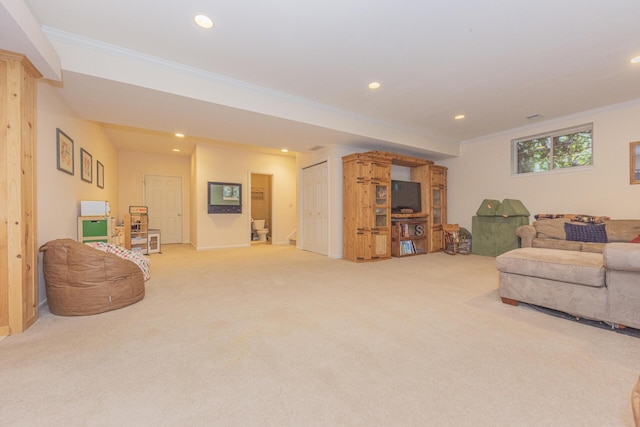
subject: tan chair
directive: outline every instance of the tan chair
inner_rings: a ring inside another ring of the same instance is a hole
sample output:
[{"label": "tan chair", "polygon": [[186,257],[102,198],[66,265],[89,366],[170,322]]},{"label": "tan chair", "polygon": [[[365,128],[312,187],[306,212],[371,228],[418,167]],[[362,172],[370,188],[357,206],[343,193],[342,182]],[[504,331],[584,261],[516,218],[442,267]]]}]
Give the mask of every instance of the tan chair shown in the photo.
[{"label": "tan chair", "polygon": [[471,253],[470,242],[468,231],[464,230],[464,234],[458,224],[443,224],[443,232],[445,240],[445,247],[444,252],[451,255],[460,254],[467,255]]},{"label": "tan chair", "polygon": [[443,224],[443,231],[445,239],[445,245],[444,252],[451,255],[455,255],[458,251],[459,239],[459,233],[460,229],[459,224]]},{"label": "tan chair", "polygon": [[640,378],[639,378],[632,392],[631,400],[634,418],[635,426],[640,427]]}]

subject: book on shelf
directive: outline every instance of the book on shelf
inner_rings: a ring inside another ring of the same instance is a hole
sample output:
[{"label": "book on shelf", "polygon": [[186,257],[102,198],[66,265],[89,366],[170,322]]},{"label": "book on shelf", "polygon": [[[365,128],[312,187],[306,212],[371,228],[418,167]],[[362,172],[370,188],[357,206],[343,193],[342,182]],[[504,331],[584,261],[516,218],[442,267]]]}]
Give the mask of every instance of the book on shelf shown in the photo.
[{"label": "book on shelf", "polygon": [[413,254],[417,253],[416,248],[416,247],[413,241],[401,241],[400,244],[400,255],[404,255]]}]

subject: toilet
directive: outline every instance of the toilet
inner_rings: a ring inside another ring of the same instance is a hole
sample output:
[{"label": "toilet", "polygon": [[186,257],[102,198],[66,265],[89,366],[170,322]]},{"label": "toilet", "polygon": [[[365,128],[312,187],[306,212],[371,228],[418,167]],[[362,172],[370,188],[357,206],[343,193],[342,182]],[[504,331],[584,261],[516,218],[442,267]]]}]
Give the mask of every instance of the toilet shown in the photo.
[{"label": "toilet", "polygon": [[[252,229],[255,235],[253,236],[257,236],[257,240],[264,242],[268,241],[267,240],[267,235],[269,230],[265,227],[265,220],[252,220]],[[255,237],[254,238],[256,241]]]}]

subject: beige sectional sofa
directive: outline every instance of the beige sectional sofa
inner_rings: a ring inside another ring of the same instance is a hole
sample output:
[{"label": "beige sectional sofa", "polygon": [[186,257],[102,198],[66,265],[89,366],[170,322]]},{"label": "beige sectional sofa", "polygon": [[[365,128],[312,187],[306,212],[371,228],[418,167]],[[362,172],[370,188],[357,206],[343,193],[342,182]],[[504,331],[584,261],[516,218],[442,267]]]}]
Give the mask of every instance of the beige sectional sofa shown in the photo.
[{"label": "beige sectional sofa", "polygon": [[[614,326],[626,326],[640,329],[640,243],[630,243],[640,235],[640,220],[607,220],[603,222],[608,243],[586,242],[567,240],[565,229],[565,218],[539,220],[530,225],[520,226],[516,233],[521,239],[521,247],[496,257],[496,266],[499,271],[499,293],[504,303],[516,305],[523,302],[550,308],[568,313],[577,317],[603,321]],[[585,224],[570,224],[578,227]]]},{"label": "beige sectional sofa", "polygon": [[[555,218],[537,220],[533,224],[520,226],[516,230],[516,234],[520,239],[521,243],[521,247],[527,247],[556,249],[602,253],[605,245],[604,243],[575,241],[567,240],[565,229],[565,222],[575,227],[588,226],[595,225],[588,223],[575,221],[571,221],[566,218]],[[606,231],[607,242],[630,242],[640,235],[640,220],[617,219],[605,219],[599,224],[603,224]]]}]

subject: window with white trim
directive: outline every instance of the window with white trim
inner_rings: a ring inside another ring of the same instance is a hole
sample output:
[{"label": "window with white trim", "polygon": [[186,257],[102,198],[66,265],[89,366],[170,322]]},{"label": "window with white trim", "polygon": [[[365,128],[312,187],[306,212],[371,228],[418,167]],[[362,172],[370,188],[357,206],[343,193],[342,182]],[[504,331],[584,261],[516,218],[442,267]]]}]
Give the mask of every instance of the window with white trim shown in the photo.
[{"label": "window with white trim", "polygon": [[559,130],[548,133],[521,138],[512,140],[512,174],[523,174],[544,172],[561,169],[589,166],[593,165],[593,123],[566,129]]}]

